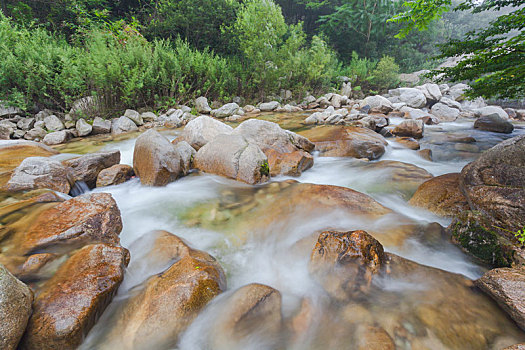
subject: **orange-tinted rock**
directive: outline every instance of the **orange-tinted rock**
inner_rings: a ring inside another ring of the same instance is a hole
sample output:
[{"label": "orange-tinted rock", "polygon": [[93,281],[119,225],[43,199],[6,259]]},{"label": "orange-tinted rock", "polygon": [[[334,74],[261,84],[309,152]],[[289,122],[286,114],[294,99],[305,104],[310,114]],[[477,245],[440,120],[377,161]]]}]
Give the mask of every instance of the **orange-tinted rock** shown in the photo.
[{"label": "orange-tinted rock", "polygon": [[432,150],[430,149],[424,149],[417,151],[418,155],[419,155],[423,158],[429,161],[433,161],[432,156]]},{"label": "orange-tinted rock", "polygon": [[525,329],[525,268],[497,268],[489,271],[476,281],[476,285],[495,300],[511,317],[524,331]]},{"label": "orange-tinted rock", "polygon": [[163,244],[155,243],[155,251],[161,255],[161,259],[170,258],[166,261],[176,261],[168,269],[146,281],[141,288],[114,313],[115,321],[107,332],[98,349],[165,349],[175,347],[179,336],[207,303],[226,288],[225,274],[216,259],[203,251],[195,250],[186,245],[181,239],[165,231],[154,232]]},{"label": "orange-tinted rock", "polygon": [[396,140],[395,141],[410,149],[415,150],[419,150],[420,148],[418,141],[411,137],[398,137],[394,139]]},{"label": "orange-tinted rock", "polygon": [[110,167],[101,171],[98,175],[96,183],[96,187],[101,187],[122,184],[130,179],[134,176],[134,172],[132,167],[128,165],[121,164],[117,164]]},{"label": "orange-tinted rock", "polygon": [[73,198],[57,205],[41,213],[24,234],[18,250],[23,254],[35,252],[45,249],[54,249],[61,246],[72,247],[78,247],[88,243],[96,243],[101,242],[119,244],[119,234],[122,229],[122,223],[119,209],[111,195],[106,193],[92,193]]},{"label": "orange-tinted rock", "polygon": [[256,340],[263,343],[268,346],[271,344],[276,345],[282,328],[281,303],[281,294],[275,289],[265,285],[259,284],[250,284],[240,288],[232,295],[228,299],[225,303],[219,317],[215,322],[215,326],[212,330],[213,342],[212,348],[225,349],[235,348],[235,344],[241,344],[249,340]]},{"label": "orange-tinted rock", "polygon": [[423,137],[424,125],[423,121],[419,120],[408,119],[401,122],[400,124],[396,125],[392,131],[393,134],[397,136],[403,136],[412,137],[418,139]]},{"label": "orange-tinted rock", "polygon": [[416,192],[409,202],[411,205],[424,208],[438,215],[447,216],[454,216],[466,210],[470,210],[467,200],[459,188],[460,173],[452,173],[435,177],[421,184]]},{"label": "orange-tinted rock", "polygon": [[346,300],[368,290],[372,279],[372,275],[378,273],[384,261],[384,251],[382,245],[365,231],[352,231],[348,232],[326,231],[321,234],[312,252],[309,268],[311,273],[316,277],[326,291],[334,298],[340,300]]},{"label": "orange-tinted rock", "polygon": [[97,180],[97,177],[101,171],[120,163],[120,151],[110,151],[108,152],[102,152],[85,155],[64,161],[63,164],[71,168],[72,170],[72,176],[74,181],[84,181],[90,188],[94,188]]},{"label": "orange-tinted rock", "polygon": [[179,153],[175,147],[170,141],[152,128],[139,136],[136,141],[134,150],[133,161],[133,168],[135,173],[140,179],[142,184],[149,186],[164,186],[174,181],[184,174],[181,165],[181,158]]},{"label": "orange-tinted rock", "polygon": [[300,133],[314,143],[321,156],[332,157],[348,157],[376,159],[382,156],[385,152],[386,140],[379,134],[367,128],[338,126],[320,126]]},{"label": "orange-tinted rock", "polygon": [[384,329],[380,327],[367,325],[364,325],[359,327],[356,335],[359,340],[358,350],[395,350],[396,348],[395,344],[393,340],[390,336]]},{"label": "orange-tinted rock", "polygon": [[293,176],[300,176],[302,172],[312,167],[314,162],[314,158],[310,153],[300,150],[288,153],[280,153],[272,149],[265,152],[268,158],[268,162],[270,169],[270,176],[276,176],[282,174]]},{"label": "orange-tinted rock", "polygon": [[89,245],[76,252],[67,262],[62,265],[56,273],[42,288],[34,303],[34,310],[21,343],[20,349],[36,349],[40,350],[51,349],[74,349],[78,347],[98,318],[112,299],[124,277],[124,271],[129,261],[129,252],[124,248],[107,244],[99,244],[95,245]]}]

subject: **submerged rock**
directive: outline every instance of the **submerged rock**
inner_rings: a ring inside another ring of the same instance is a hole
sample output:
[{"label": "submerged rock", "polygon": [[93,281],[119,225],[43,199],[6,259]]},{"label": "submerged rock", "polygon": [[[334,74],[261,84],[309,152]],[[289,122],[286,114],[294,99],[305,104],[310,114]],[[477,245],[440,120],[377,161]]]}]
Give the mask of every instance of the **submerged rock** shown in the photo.
[{"label": "submerged rock", "polygon": [[301,133],[304,136],[314,143],[321,156],[332,157],[344,157],[367,158],[371,160],[381,157],[385,152],[387,143],[385,139],[379,134],[366,128],[337,126],[337,127],[320,126]]},{"label": "submerged rock", "polygon": [[231,135],[221,134],[216,137],[199,150],[195,156],[194,163],[195,167],[202,171],[227,177],[250,184],[255,184],[264,182],[268,180],[270,174],[270,170],[267,157],[256,144],[249,143],[242,135]]},{"label": "submerged rock", "polygon": [[96,184],[97,178],[100,172],[105,169],[120,163],[120,151],[111,151],[88,154],[64,161],[63,164],[72,169],[71,173],[73,181],[84,181],[90,188],[94,188]]},{"label": "submerged rock", "polygon": [[166,349],[175,347],[179,336],[193,320],[199,312],[203,308],[217,295],[226,289],[226,281],[224,272],[215,258],[205,252],[192,249],[176,236],[164,231],[158,231],[152,234],[156,235],[156,242],[151,253],[166,263],[175,262],[164,271],[150,278],[127,300],[114,312],[115,321],[105,334],[103,340],[97,349]]},{"label": "submerged rock", "polygon": [[318,280],[331,297],[338,300],[345,300],[357,297],[365,290],[369,290],[373,274],[379,273],[384,261],[384,251],[380,243],[364,231],[339,232],[333,231],[327,231],[320,234],[310,259],[309,270]]},{"label": "submerged rock", "polygon": [[107,244],[99,244],[95,245],[88,245],[77,252],[62,265],[51,279],[47,281],[36,298],[34,304],[34,310],[21,343],[21,348],[38,350],[53,349],[74,349],[78,347],[111,300],[124,276],[124,271],[129,262],[129,252],[124,248]]},{"label": "submerged rock", "polygon": [[30,288],[13,276],[4,266],[0,264],[0,320],[0,349],[11,350],[17,349],[17,346],[26,328],[27,323],[31,315],[32,309],[33,294]]},{"label": "submerged rock", "polygon": [[419,186],[416,192],[412,197],[409,202],[411,205],[424,208],[438,215],[447,216],[454,216],[459,214],[462,212],[470,209],[467,200],[459,188],[460,173],[452,173],[435,177],[425,182]]},{"label": "submerged rock", "polygon": [[504,268],[494,269],[489,271],[476,281],[476,285],[493,298],[512,318],[524,331],[525,329],[525,268],[512,268],[514,269]]},{"label": "submerged rock", "polygon": [[253,283],[242,287],[235,291],[225,302],[221,307],[222,310],[211,331],[212,339],[211,341],[213,349],[233,349],[240,344],[250,341],[257,341],[274,349],[280,338],[280,333],[283,328],[281,310],[281,294],[275,289],[265,285]]},{"label": "submerged rock", "polygon": [[6,188],[9,191],[21,191],[45,188],[68,194],[71,188],[70,183],[70,170],[65,166],[56,160],[45,157],[28,157],[22,161],[20,165],[16,168],[7,183]]}]

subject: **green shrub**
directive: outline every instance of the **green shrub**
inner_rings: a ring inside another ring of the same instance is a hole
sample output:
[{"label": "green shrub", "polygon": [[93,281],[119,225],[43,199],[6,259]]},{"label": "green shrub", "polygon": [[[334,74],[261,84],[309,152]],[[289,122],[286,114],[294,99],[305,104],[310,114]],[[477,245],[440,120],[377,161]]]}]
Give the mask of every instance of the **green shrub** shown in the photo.
[{"label": "green shrub", "polygon": [[395,62],[394,58],[389,56],[383,56],[373,71],[368,79],[372,83],[373,87],[379,90],[387,90],[396,86],[399,82],[399,66]]}]

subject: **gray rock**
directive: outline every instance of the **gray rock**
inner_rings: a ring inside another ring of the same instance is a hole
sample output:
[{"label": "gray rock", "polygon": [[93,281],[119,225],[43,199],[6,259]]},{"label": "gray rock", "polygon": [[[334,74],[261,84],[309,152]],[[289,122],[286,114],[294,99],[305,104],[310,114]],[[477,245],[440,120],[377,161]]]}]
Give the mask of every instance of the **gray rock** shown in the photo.
[{"label": "gray rock", "polygon": [[345,82],[347,83],[343,83],[340,92],[340,94],[349,98],[350,97],[352,96],[352,87],[350,82]]},{"label": "gray rock", "polygon": [[97,100],[94,96],[86,96],[88,97],[81,98],[77,100],[73,103],[72,107],[69,112],[69,114],[75,117],[82,117],[89,116],[96,112],[99,108],[99,104]]},{"label": "gray rock", "polygon": [[157,115],[155,113],[151,112],[145,112],[141,114],[141,117],[144,122],[153,122],[157,119]]},{"label": "gray rock", "polygon": [[497,114],[500,118],[504,120],[508,120],[509,118],[508,114],[500,107],[498,106],[485,106],[487,107],[483,107],[476,110],[475,113],[477,116],[482,117],[488,116],[493,114]]},{"label": "gray rock", "polygon": [[31,118],[27,117],[29,118],[22,118],[19,122],[18,120],[17,127],[20,129],[25,130],[29,130],[33,128],[35,124],[35,118]]},{"label": "gray rock", "polygon": [[16,107],[10,107],[2,103],[2,101],[0,101],[0,118],[2,118],[16,115],[23,114],[22,110]]},{"label": "gray rock", "polygon": [[197,152],[194,162],[195,167],[202,171],[227,177],[250,184],[255,184],[267,181],[269,177],[269,168],[268,161],[266,156],[257,145],[249,143],[242,135],[233,135],[221,134],[205,145]]},{"label": "gray rock", "polygon": [[35,118],[36,120],[36,121],[34,125],[35,128],[40,128],[44,129],[45,128],[45,124],[43,120],[39,120]]},{"label": "gray rock", "polygon": [[137,111],[133,110],[127,109],[124,114],[124,116],[128,118],[134,122],[137,126],[140,126],[144,124],[144,122],[141,116]]},{"label": "gray rock", "polygon": [[32,190],[42,188],[46,188],[67,194],[70,190],[69,171],[63,164],[56,160],[45,157],[28,157],[16,168],[7,183],[6,188],[9,191],[17,191]]},{"label": "gray rock", "polygon": [[324,121],[324,119],[321,112],[315,112],[305,119],[304,123],[309,125],[316,124],[322,124]]},{"label": "gray rock", "polygon": [[78,119],[76,123],[76,129],[79,137],[87,136],[88,135],[92,132],[93,128],[92,126],[83,119]]},{"label": "gray rock", "polygon": [[[45,118],[53,114],[52,111],[45,109],[41,111],[40,111],[35,115],[35,119],[37,122],[41,121],[43,122]],[[40,126],[43,127],[45,126]]]},{"label": "gray rock", "polygon": [[484,116],[482,116],[476,120],[474,124],[474,128],[482,130],[487,131],[502,133],[511,133],[514,129],[513,124],[508,121],[503,119],[496,113]]},{"label": "gray rock", "polygon": [[427,103],[433,103],[438,102],[442,98],[442,94],[438,85],[436,84],[431,83],[427,83],[423,85],[416,88],[420,89],[423,92],[427,100]]},{"label": "gray rock", "polygon": [[179,107],[180,111],[181,109],[183,113],[191,113],[192,109],[188,106],[184,105],[180,105]]},{"label": "gray rock", "polygon": [[459,116],[460,115],[460,111],[458,109],[454,108],[442,103],[436,103],[436,104],[432,106],[430,113],[435,116],[439,119],[440,122],[448,122],[456,120]]},{"label": "gray rock", "polygon": [[44,119],[45,127],[47,130],[52,131],[60,131],[65,129],[65,127],[62,121],[56,116],[54,115],[50,115],[52,116],[49,116]]},{"label": "gray rock", "polygon": [[112,166],[120,163],[120,151],[113,151],[93,153],[70,159],[63,161],[63,165],[71,168],[70,174],[71,174],[70,180],[74,181],[83,181],[91,188],[95,187],[98,174],[103,170]]},{"label": "gray rock", "polygon": [[0,318],[3,322],[0,322],[0,349],[11,350],[15,350],[25,330],[32,311],[33,294],[30,288],[13,276],[4,266],[0,264]]},{"label": "gray rock", "polygon": [[405,113],[405,118],[410,119],[417,119],[425,117],[430,115],[429,113],[422,110],[413,108],[411,107],[405,106],[401,108],[400,109],[401,112]]},{"label": "gray rock", "polygon": [[458,102],[451,99],[447,97],[442,97],[439,102],[448,106],[449,107],[459,109],[457,110],[461,111],[462,107],[461,103]]},{"label": "gray rock", "polygon": [[420,79],[418,75],[410,73],[403,73],[399,75],[399,79],[401,84],[404,85],[412,86],[418,84]]},{"label": "gray rock", "polygon": [[117,119],[113,119],[111,125],[111,131],[112,135],[117,135],[130,132],[137,131],[138,129],[137,125],[130,119],[124,116],[121,116],[121,117]]},{"label": "gray rock", "polygon": [[273,111],[280,107],[280,106],[279,102],[275,101],[270,101],[272,102],[263,103],[259,104],[259,108],[262,112],[266,112]]},{"label": "gray rock", "polygon": [[391,102],[389,100],[382,96],[378,95],[374,96],[370,96],[366,97],[360,104],[358,107],[363,108],[368,105],[372,111],[385,114],[388,113],[393,110],[393,106]]},{"label": "gray rock", "polygon": [[444,96],[452,99],[453,100],[461,102],[464,98],[465,91],[466,92],[469,88],[470,87],[466,84],[460,83],[450,87],[446,93],[444,93]]},{"label": "gray rock", "polygon": [[13,139],[21,139],[25,136],[26,132],[25,130],[17,129],[12,136]]},{"label": "gray rock", "polygon": [[198,97],[195,101],[195,107],[198,113],[203,114],[210,114],[212,110],[209,105],[206,97],[200,96],[202,97]]},{"label": "gray rock", "polygon": [[135,143],[133,158],[133,167],[135,174],[140,178],[142,185],[153,186],[164,186],[184,175],[181,165],[182,161],[179,152],[169,140],[153,129],[149,129],[138,137]]},{"label": "gray rock", "polygon": [[112,124],[111,120],[106,120],[99,117],[97,117],[93,119],[92,132],[94,134],[106,134],[111,132]]},{"label": "gray rock", "polygon": [[207,116],[199,116],[199,117],[189,122],[185,127],[180,138],[185,141],[197,151],[206,144],[214,139],[218,134],[230,134],[233,130],[233,128],[219,121]]},{"label": "gray rock", "polygon": [[425,106],[427,102],[425,95],[422,91],[416,88],[400,88],[388,91],[394,96],[398,96],[400,101],[400,102],[404,102],[410,107],[417,108],[421,108]]},{"label": "gray rock", "polygon": [[211,115],[216,118],[223,118],[228,117],[235,114],[238,114],[239,106],[237,103],[228,103],[217,109],[211,111]]},{"label": "gray rock", "polygon": [[67,142],[70,136],[65,129],[60,131],[58,131],[52,132],[48,134],[43,138],[43,142],[47,145],[56,145],[61,144]]},{"label": "gray rock", "polygon": [[3,140],[9,140],[14,131],[13,129],[8,126],[2,125],[0,125],[0,139]]},{"label": "gray rock", "polygon": [[24,139],[29,140],[43,140],[43,139],[47,134],[47,133],[43,128],[39,127],[35,127],[27,132],[24,136]]},{"label": "gray rock", "polygon": [[192,147],[185,141],[179,141],[175,146],[176,150],[180,156],[181,164],[181,168],[184,175],[186,175],[190,172],[193,167],[193,160],[197,151]]}]

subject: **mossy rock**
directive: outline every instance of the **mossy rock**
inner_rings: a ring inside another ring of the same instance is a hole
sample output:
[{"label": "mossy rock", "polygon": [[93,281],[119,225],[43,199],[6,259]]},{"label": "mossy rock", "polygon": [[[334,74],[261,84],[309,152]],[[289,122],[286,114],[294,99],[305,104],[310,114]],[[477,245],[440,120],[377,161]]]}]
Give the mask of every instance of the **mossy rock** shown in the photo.
[{"label": "mossy rock", "polygon": [[509,241],[495,230],[490,228],[491,226],[486,219],[481,213],[473,211],[465,211],[457,218],[452,223],[449,227],[453,242],[459,245],[463,250],[477,258],[483,262],[493,267],[510,267],[513,263],[516,248],[513,243]]}]

